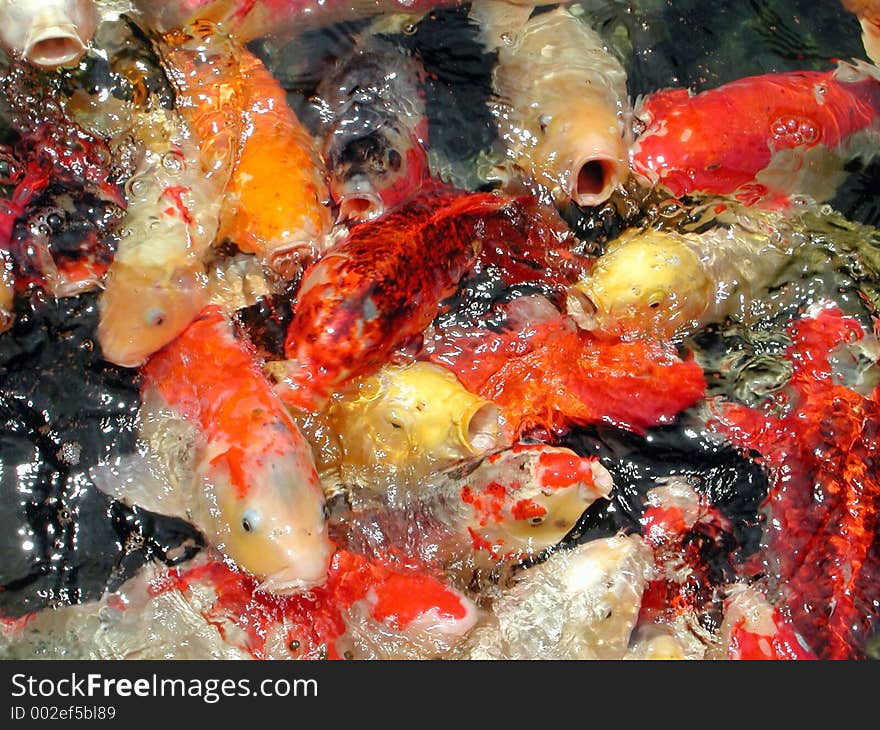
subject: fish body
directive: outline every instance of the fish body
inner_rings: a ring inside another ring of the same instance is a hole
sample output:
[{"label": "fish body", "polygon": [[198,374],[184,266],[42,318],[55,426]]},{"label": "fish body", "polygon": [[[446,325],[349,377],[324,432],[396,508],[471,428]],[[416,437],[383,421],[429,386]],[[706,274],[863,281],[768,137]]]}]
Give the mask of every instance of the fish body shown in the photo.
[{"label": "fish body", "polygon": [[500,137],[505,143],[510,159],[531,179],[547,190],[558,204],[572,201],[583,206],[595,206],[607,199],[615,187],[629,175],[625,118],[628,108],[625,70],[595,31],[563,7],[528,18],[528,10],[506,2],[487,2],[474,5],[473,11],[484,26],[484,32],[497,40],[498,61],[493,74],[493,85],[499,100],[493,109]]},{"label": "fish body", "polygon": [[669,422],[681,411],[702,399],[707,388],[702,368],[692,359],[682,360],[667,344],[645,339],[617,340],[597,337],[591,333],[578,330],[572,319],[554,312],[554,317],[499,333],[488,331],[467,332],[462,336],[452,337],[432,354],[432,359],[451,368],[468,390],[499,405],[511,430],[516,436],[560,434],[574,425],[609,423],[638,432],[650,427]]},{"label": "fish body", "polygon": [[207,280],[203,263],[217,232],[223,179],[205,172],[197,142],[186,123],[172,111],[155,107],[132,114],[129,131],[139,144],[140,156],[134,174],[126,184],[128,209],[118,231],[119,242],[115,258],[108,272],[100,304],[98,339],[105,358],[124,367],[137,367],[184,330],[208,301]]},{"label": "fish body", "polygon": [[146,25],[157,30],[166,31],[183,26],[200,19],[223,23],[242,43],[264,36],[284,36],[345,21],[350,21],[386,13],[398,13],[412,15],[416,20],[437,5],[458,5],[457,0],[160,0],[136,0],[135,5],[138,14]]},{"label": "fish body", "polygon": [[15,55],[40,68],[48,70],[75,64],[87,50],[98,21],[98,13],[93,0],[1,0],[0,5],[0,38],[5,46]]},{"label": "fish body", "polygon": [[0,620],[0,657],[59,659],[280,659],[427,659],[445,656],[473,626],[480,612],[461,591],[427,574],[385,565],[346,551],[337,551],[331,561],[326,582],[302,595],[277,595],[260,591],[256,580],[208,549],[178,569],[150,565],[100,601],[36,612],[17,620]]},{"label": "fish body", "polygon": [[315,143],[287,102],[285,92],[260,59],[220,27],[205,21],[165,34],[161,49],[164,64],[177,93],[178,107],[194,129],[210,167],[230,168],[217,238],[232,240],[242,251],[254,253],[271,266],[282,269],[289,258],[302,262],[322,250],[331,225],[322,165]]},{"label": "fish body", "polygon": [[468,659],[622,659],[626,653],[637,618],[647,578],[651,575],[653,558],[651,548],[637,535],[619,536],[583,543],[570,550],[558,550],[544,562],[523,572],[516,584],[501,594],[493,603],[491,612],[494,619],[479,625],[472,631],[467,640]]},{"label": "fish body", "polygon": [[289,365],[283,385],[285,401],[310,411],[323,405],[332,390],[352,377],[375,372],[386,361],[394,349],[422,331],[437,314],[440,301],[454,292],[457,284],[475,260],[479,249],[481,219],[498,211],[505,202],[493,194],[460,195],[436,192],[422,195],[377,220],[361,223],[304,273],[284,346]]},{"label": "fish body", "polygon": [[569,449],[541,444],[517,444],[494,453],[430,475],[405,488],[394,485],[377,498],[375,482],[365,480],[347,482],[349,509],[335,511],[330,523],[334,539],[347,549],[376,557],[396,555],[402,562],[457,576],[457,582],[472,585],[487,577],[494,585],[498,580],[498,573],[559,544],[596,500],[608,496],[614,484],[610,474],[594,457],[581,457]]},{"label": "fish body", "polygon": [[198,436],[191,497],[202,506],[193,509],[194,521],[214,544],[245,569],[261,579],[264,591],[280,592],[318,584],[324,580],[331,551],[324,524],[324,498],[309,447],[262,373],[250,350],[233,336],[232,325],[218,306],[208,306],[175,341],[154,355],[143,368],[145,401],[157,403],[195,427]]},{"label": "fish body", "polygon": [[857,318],[845,315],[836,305],[819,304],[788,328],[791,344],[785,354],[793,369],[787,387],[774,393],[757,409],[735,402],[710,402],[708,427],[748,453],[757,453],[770,476],[770,489],[766,502],[767,516],[760,570],[773,570],[773,604],[783,607],[794,628],[803,636],[810,649],[821,659],[863,658],[868,637],[872,635],[871,607],[878,599],[876,543],[880,500],[880,477],[871,466],[877,457],[880,416],[880,389],[869,384],[867,394],[845,383],[849,378],[838,364],[861,357],[858,349],[867,334]]},{"label": "fish body", "polygon": [[321,83],[317,91],[317,104],[324,120],[323,153],[328,166],[331,197],[339,205],[341,218],[356,221],[371,219],[407,200],[421,185],[428,174],[428,163],[424,146],[427,135],[426,110],[420,87],[423,70],[415,59],[379,40],[371,39],[356,47]]},{"label": "fish body", "polygon": [[647,125],[631,149],[632,171],[645,183],[662,187],[679,197],[690,194],[731,196],[749,205],[760,203],[769,207],[786,207],[795,195],[809,196],[820,202],[831,198],[844,175],[842,163],[855,158],[870,159],[875,154],[880,136],[880,77],[875,69],[860,61],[854,65],[841,62],[835,71],[767,74],[742,79],[693,95],[686,89],[662,90],[648,96],[635,114]]},{"label": "fish body", "polygon": [[875,0],[842,0],[843,7],[856,15],[862,28],[862,38],[864,47],[869,58],[876,64],[880,59],[880,4]]},{"label": "fish body", "polygon": [[666,338],[680,338],[706,325],[732,315],[744,316],[788,261],[795,247],[796,239],[772,235],[772,231],[733,226],[729,228],[718,227],[701,234],[650,229],[625,232],[610,244],[589,273],[569,290],[567,305],[569,312],[583,328],[608,335],[621,336],[645,335]]},{"label": "fish body", "polygon": [[26,121],[19,130],[20,137],[12,147],[4,147],[0,153],[6,170],[1,183],[13,189],[8,199],[0,199],[0,248],[8,252],[17,286],[42,286],[56,296],[67,296],[99,286],[111,259],[110,231],[126,206],[126,201],[113,169],[110,149],[104,141],[68,119],[58,118],[51,111],[45,120],[32,127]]},{"label": "fish body", "polygon": [[395,481],[408,481],[468,459],[478,458],[504,445],[506,437],[500,411],[494,404],[468,392],[450,371],[431,363],[419,361],[405,366],[386,365],[377,373],[352,383],[352,392],[332,401],[327,410],[327,422],[338,440],[341,453],[337,467],[348,482],[354,474],[362,474],[369,483],[376,483],[378,472],[389,472]]},{"label": "fish body", "polygon": [[15,294],[15,282],[13,272],[13,264],[11,256],[2,248],[0,248],[0,333],[6,331],[12,324],[14,320],[13,306]]},{"label": "fish body", "polygon": [[719,654],[726,650],[726,658],[733,660],[809,660],[817,658],[803,638],[775,607],[771,605],[756,586],[733,585],[730,589],[730,593],[724,604],[724,616],[719,632],[719,646],[714,653]]},{"label": "fish body", "polygon": [[609,496],[613,483],[611,475],[594,457],[581,457],[569,449],[541,444],[518,444],[508,449],[489,456],[450,488],[449,484],[428,487],[440,494],[454,518],[447,521],[469,534],[474,552],[484,552],[494,560],[507,556],[526,557],[558,544],[596,499]]}]

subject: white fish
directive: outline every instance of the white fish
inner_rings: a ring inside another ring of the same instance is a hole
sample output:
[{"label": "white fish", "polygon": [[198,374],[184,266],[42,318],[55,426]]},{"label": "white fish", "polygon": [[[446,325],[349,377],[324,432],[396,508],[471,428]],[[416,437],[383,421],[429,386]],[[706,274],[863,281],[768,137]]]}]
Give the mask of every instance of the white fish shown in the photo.
[{"label": "white fish", "polygon": [[653,556],[650,548],[638,535],[618,536],[587,542],[573,549],[556,551],[546,562],[526,570],[517,584],[500,595],[491,607],[494,619],[476,627],[468,637],[465,655],[471,659],[622,659],[626,653],[641,605],[643,591],[653,569]]}]

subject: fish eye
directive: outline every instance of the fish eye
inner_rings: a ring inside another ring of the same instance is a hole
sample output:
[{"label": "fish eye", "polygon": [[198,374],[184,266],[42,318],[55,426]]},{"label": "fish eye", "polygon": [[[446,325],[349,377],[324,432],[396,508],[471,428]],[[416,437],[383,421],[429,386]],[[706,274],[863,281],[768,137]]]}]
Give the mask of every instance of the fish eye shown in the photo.
[{"label": "fish eye", "polygon": [[399,170],[402,164],[402,158],[399,152],[395,150],[390,150],[387,156],[388,164],[391,170],[395,171]]},{"label": "fish eye", "polygon": [[257,530],[261,522],[259,511],[252,509],[248,509],[242,514],[241,527],[245,532],[250,533]]},{"label": "fish eye", "polygon": [[546,519],[542,516],[534,516],[529,519],[530,525],[535,526],[539,526],[543,524]]},{"label": "fish eye", "polygon": [[154,307],[148,310],[146,314],[146,321],[149,326],[157,327],[164,324],[166,317],[164,309]]}]

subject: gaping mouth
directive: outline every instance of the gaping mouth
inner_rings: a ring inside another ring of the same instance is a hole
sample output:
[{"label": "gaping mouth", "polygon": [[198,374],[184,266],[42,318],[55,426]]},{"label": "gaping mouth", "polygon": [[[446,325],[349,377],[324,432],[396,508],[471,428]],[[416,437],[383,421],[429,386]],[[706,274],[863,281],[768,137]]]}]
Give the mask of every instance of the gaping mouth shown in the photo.
[{"label": "gaping mouth", "polygon": [[611,156],[598,153],[581,160],[574,165],[571,172],[571,199],[579,205],[587,207],[597,206],[609,198],[613,190],[620,180],[620,162]]},{"label": "gaping mouth", "polygon": [[363,192],[357,192],[342,197],[339,202],[340,220],[359,222],[371,220],[380,216],[384,211],[384,204],[380,196],[373,193]]},{"label": "gaping mouth", "polygon": [[74,25],[69,24],[45,26],[34,28],[28,38],[24,51],[25,58],[33,65],[49,69],[74,63],[82,56],[86,49]]}]

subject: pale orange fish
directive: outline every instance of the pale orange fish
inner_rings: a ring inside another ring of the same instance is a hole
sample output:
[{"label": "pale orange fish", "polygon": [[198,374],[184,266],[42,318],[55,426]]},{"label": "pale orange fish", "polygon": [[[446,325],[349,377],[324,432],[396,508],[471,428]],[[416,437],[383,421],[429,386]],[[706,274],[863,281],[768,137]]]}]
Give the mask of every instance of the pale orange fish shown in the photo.
[{"label": "pale orange fish", "polygon": [[235,337],[231,322],[217,305],[207,306],[181,335],[150,358],[143,370],[144,429],[150,432],[173,428],[162,423],[182,421],[193,433],[186,466],[170,465],[185,477],[165,482],[152,478],[139,460],[121,456],[110,468],[112,479],[95,482],[115,497],[157,512],[183,517],[197,526],[214,546],[261,581],[259,589],[281,594],[320,584],[325,579],[332,550],[325,526],[323,494],[309,446],[269,384],[248,345]]},{"label": "pale orange fish", "polygon": [[313,139],[286,101],[285,91],[258,58],[212,23],[200,22],[184,29],[166,34],[162,53],[170,78],[178,91],[178,107],[194,128],[210,158],[218,165],[229,155],[234,156],[232,177],[227,187],[217,240],[229,239],[245,252],[253,253],[272,266],[281,269],[290,258],[302,261],[323,250],[325,236],[332,226],[322,163]]}]

